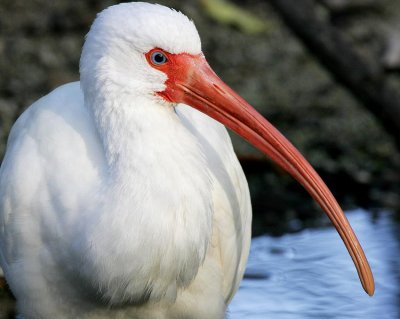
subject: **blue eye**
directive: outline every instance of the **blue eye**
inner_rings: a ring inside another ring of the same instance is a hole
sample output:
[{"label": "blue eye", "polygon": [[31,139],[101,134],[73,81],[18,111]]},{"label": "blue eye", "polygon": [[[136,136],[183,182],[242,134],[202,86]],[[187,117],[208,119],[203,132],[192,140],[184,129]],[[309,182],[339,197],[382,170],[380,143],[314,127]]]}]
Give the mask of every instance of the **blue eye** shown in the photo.
[{"label": "blue eye", "polygon": [[166,56],[163,52],[159,51],[156,51],[151,54],[151,62],[155,64],[156,65],[161,65],[167,62],[167,60],[168,60]]}]

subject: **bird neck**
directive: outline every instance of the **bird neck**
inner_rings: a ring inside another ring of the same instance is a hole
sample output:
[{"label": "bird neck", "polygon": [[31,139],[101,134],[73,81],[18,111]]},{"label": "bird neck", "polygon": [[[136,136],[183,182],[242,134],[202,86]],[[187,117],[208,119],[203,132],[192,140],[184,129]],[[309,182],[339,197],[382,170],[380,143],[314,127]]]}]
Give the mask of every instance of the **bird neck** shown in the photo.
[{"label": "bird neck", "polygon": [[[165,105],[143,99],[126,99],[119,103],[103,99],[101,103],[91,106],[99,136],[102,142],[108,167],[101,199],[100,220],[91,237],[95,237],[99,249],[114,252],[114,260],[127,260],[126,264],[113,265],[115,270],[109,264],[101,265],[102,269],[110,267],[110,276],[120,276],[136,280],[135,285],[143,284],[144,291],[152,285],[151,296],[155,298],[169,293],[174,298],[177,289],[187,285],[194,278],[206,255],[212,231],[212,191],[210,175],[205,157],[197,140],[181,122],[172,105]],[[136,272],[141,274],[140,280],[135,276]],[[155,270],[161,276],[154,276]],[[118,250],[114,247],[118,242]]]}]

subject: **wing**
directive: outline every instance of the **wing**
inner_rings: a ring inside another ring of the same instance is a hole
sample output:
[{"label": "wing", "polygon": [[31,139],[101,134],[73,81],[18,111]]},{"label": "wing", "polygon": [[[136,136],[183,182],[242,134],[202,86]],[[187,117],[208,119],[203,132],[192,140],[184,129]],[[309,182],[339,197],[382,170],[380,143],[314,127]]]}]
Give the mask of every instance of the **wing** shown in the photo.
[{"label": "wing", "polygon": [[242,169],[233,149],[230,137],[223,125],[198,111],[186,105],[179,105],[177,111],[182,121],[198,139],[203,148],[208,160],[213,179],[214,220],[212,245],[214,252],[220,260],[223,277],[223,291],[226,304],[228,304],[238,288],[244,273],[249,251],[251,236],[251,226],[252,214],[250,196],[247,182]]},{"label": "wing", "polygon": [[84,106],[82,93],[78,82],[62,86],[36,102],[24,112],[14,125],[9,137],[6,154],[0,169],[0,265],[3,269],[10,285],[14,292],[18,290],[29,290],[29,283],[42,277],[37,275],[46,270],[46,264],[58,262],[51,257],[57,255],[50,252],[56,250],[63,251],[61,239],[68,231],[68,218],[77,218],[64,212],[80,212],[77,206],[82,204],[82,200],[97,180],[102,161],[100,146]]}]

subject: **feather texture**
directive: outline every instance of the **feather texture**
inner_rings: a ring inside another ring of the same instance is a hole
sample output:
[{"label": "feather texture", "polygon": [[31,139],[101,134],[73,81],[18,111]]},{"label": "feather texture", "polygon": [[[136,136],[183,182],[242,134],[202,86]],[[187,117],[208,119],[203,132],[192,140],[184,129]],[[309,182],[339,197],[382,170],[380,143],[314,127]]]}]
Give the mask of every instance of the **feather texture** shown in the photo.
[{"label": "feather texture", "polygon": [[99,15],[88,34],[81,58],[81,81],[61,86],[29,107],[16,122],[9,137],[6,155],[0,169],[0,265],[17,300],[19,313],[26,319],[59,318],[223,318],[228,303],[237,289],[243,274],[250,241],[251,209],[247,184],[225,128],[209,117],[183,104],[175,105],[163,102],[153,93],[165,87],[165,74],[149,67],[142,53],[156,46],[173,52],[199,53],[201,49],[198,35],[193,23],[180,13],[161,6],[142,3],[131,3],[111,7]]}]

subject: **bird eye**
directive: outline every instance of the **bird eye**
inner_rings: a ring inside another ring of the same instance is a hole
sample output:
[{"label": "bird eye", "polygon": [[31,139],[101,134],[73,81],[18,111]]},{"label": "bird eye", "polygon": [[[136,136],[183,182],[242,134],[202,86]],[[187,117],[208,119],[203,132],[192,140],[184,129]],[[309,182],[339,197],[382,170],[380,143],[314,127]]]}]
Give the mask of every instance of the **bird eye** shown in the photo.
[{"label": "bird eye", "polygon": [[166,56],[163,52],[159,51],[156,51],[151,54],[151,62],[156,65],[161,65],[167,62],[167,60],[168,60]]}]

